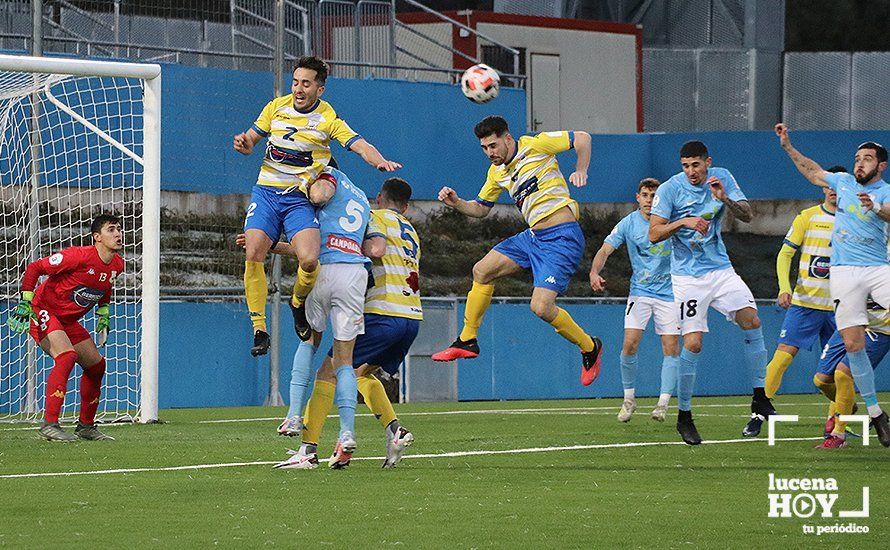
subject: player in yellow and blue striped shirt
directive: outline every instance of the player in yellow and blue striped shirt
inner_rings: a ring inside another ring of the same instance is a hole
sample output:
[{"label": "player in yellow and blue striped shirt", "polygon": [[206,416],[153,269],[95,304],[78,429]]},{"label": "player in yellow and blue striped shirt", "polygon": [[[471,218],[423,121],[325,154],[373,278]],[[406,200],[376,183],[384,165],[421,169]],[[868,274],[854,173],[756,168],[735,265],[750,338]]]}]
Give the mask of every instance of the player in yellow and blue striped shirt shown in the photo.
[{"label": "player in yellow and blue striped shirt", "polygon": [[[264,261],[273,243],[277,242],[282,232],[297,252],[299,267],[292,306],[299,307],[311,288],[317,272],[320,237],[315,209],[308,199],[308,187],[331,161],[330,140],[336,139],[345,147],[359,154],[366,162],[382,171],[391,171],[401,168],[400,164],[387,160],[374,147],[351,129],[336,113],[328,103],[319,99],[324,91],[329,68],[320,58],[302,56],[295,65],[292,84],[292,93],[270,101],[250,129],[234,137],[233,148],[244,155],[250,155],[255,145],[264,138],[268,139],[261,168],[245,217],[246,253],[244,280],[246,297],[254,332],[254,345],[251,351],[253,356],[266,354],[271,341],[266,331],[265,312],[267,285],[264,269]],[[308,334],[308,323],[295,313],[303,325],[303,333]]]},{"label": "player in yellow and blue striped shirt", "polygon": [[[836,329],[829,283],[831,240],[837,203],[836,192],[824,187],[825,198],[822,204],[802,210],[794,220],[777,258],[777,274],[779,286],[778,304],[787,310],[779,336],[779,344],[767,368],[765,383],[765,393],[770,399],[776,395],[784,375],[800,348],[811,349],[817,338],[825,345]],[[799,250],[800,256],[797,283],[792,293],[789,275],[793,257]],[[845,171],[844,167],[833,167],[830,172]]]},{"label": "player in yellow and blue striped shirt", "polygon": [[571,198],[566,181],[559,169],[555,154],[574,148],[577,153],[576,170],[570,176],[569,181],[578,188],[586,185],[591,152],[591,137],[585,132],[547,132],[514,140],[503,117],[489,116],[476,125],[474,132],[491,163],[485,183],[475,201],[463,201],[451,187],[442,187],[438,199],[467,216],[480,218],[487,215],[502,192],[506,190],[529,225],[528,229],[499,243],[473,267],[473,285],[468,295],[463,328],[457,340],[446,349],[433,355],[432,359],[438,361],[476,358],[480,352],[476,336],[494,291],[494,281],[530,268],[535,282],[530,307],[536,315],[553,326],[559,334],[580,348],[582,355],[581,381],[585,385],[592,383],[599,373],[602,345],[599,339],[590,337],[565,311],[556,305],[556,297],[565,291],[582,257],[586,241],[578,223],[579,208],[576,201]]}]

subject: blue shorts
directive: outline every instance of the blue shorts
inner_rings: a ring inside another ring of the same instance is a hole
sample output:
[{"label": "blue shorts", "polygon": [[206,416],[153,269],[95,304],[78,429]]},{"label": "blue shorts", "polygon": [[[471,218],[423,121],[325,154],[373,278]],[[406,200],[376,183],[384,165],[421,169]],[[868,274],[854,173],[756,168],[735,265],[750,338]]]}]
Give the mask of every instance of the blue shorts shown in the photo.
[{"label": "blue shorts", "polygon": [[559,294],[564,293],[582,258],[585,246],[585,239],[579,224],[575,222],[569,222],[539,230],[528,229],[497,244],[493,249],[506,256],[525,269],[531,268],[535,287],[551,289]]},{"label": "blue shorts", "polygon": [[[407,354],[418,333],[420,321],[403,317],[387,316],[375,314],[364,314],[365,332],[356,338],[353,354],[353,366],[358,367],[366,363],[375,366],[379,366],[390,375],[394,375]],[[328,350],[328,357],[332,356],[332,350]]]},{"label": "blue shorts", "polygon": [[817,337],[819,337],[821,346],[825,346],[836,331],[835,316],[833,311],[823,311],[792,304],[786,312],[779,338],[779,343],[803,349],[812,349]]},{"label": "blue shorts", "polygon": [[[823,374],[832,376],[838,364],[842,362],[849,367],[844,343],[840,334],[836,332],[825,346],[819,362],[817,372]],[[873,368],[877,367],[890,349],[890,335],[879,333],[867,332],[865,336],[865,349]]]},{"label": "blue shorts", "polygon": [[274,243],[278,241],[283,230],[289,242],[297,232],[311,227],[318,230],[319,226],[316,215],[316,209],[304,194],[298,190],[287,193],[281,193],[279,189],[263,185],[255,185],[252,192],[250,204],[247,209],[244,226],[245,231],[249,229],[257,229],[265,232]]}]

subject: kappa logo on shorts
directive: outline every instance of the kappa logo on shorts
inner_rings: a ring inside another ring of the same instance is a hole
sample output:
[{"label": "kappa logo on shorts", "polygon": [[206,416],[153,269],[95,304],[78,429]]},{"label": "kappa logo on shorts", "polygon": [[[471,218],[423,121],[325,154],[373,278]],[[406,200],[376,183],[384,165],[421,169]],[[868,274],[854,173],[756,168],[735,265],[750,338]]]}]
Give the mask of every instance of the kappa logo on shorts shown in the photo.
[{"label": "kappa logo on shorts", "polygon": [[555,277],[551,275],[552,276],[548,276],[545,280],[545,282],[552,284],[556,284],[556,282]]}]

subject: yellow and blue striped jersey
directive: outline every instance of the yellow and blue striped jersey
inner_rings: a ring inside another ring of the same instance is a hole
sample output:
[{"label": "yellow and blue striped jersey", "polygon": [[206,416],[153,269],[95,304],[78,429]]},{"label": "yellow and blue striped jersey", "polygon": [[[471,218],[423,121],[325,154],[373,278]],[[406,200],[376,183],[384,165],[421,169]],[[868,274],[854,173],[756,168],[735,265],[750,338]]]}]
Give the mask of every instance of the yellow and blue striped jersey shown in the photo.
[{"label": "yellow and blue striped jersey", "polygon": [[559,168],[555,155],[573,148],[574,132],[558,131],[541,133],[535,136],[521,136],[516,144],[516,151],[514,157],[504,164],[490,166],[485,183],[480,191],[476,200],[487,206],[493,206],[502,192],[506,190],[511,196],[530,227],[563,207],[569,206],[577,219],[579,214],[578,203],[570,197],[568,186]]},{"label": "yellow and blue striped jersey", "polygon": [[[831,248],[831,238],[835,217],[821,205],[802,210],[794,220],[784,240],[784,244],[800,252],[798,279],[792,295],[792,304],[813,309],[829,311],[833,309],[829,283]],[[780,291],[787,292],[787,288],[783,289],[783,278],[780,274]],[[788,279],[786,267],[784,279]]]},{"label": "yellow and blue striped jersey", "polygon": [[331,160],[330,142],[332,137],[347,149],[361,137],[352,130],[345,121],[339,119],[331,105],[319,99],[312,108],[303,112],[294,108],[292,94],[274,99],[267,104],[251,128],[267,140],[266,149],[256,184],[286,189],[294,187],[305,193],[307,184],[315,179]]},{"label": "yellow and blue striped jersey", "polygon": [[367,292],[364,312],[366,313],[420,320],[423,318],[419,288],[420,241],[416,231],[410,222],[400,213],[389,209],[376,209],[371,211],[371,217],[365,238],[384,237],[386,241],[386,248],[384,256],[378,259],[372,259],[372,286]]}]

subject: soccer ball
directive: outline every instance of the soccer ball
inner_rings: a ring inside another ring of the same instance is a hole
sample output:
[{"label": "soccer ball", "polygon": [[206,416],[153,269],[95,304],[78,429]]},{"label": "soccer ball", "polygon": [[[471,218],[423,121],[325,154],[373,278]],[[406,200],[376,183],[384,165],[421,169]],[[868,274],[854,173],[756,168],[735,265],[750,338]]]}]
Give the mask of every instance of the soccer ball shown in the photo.
[{"label": "soccer ball", "polygon": [[463,93],[469,100],[480,104],[488,102],[497,97],[499,90],[500,79],[498,73],[490,67],[484,64],[477,64],[466,70],[461,77],[461,86]]}]

